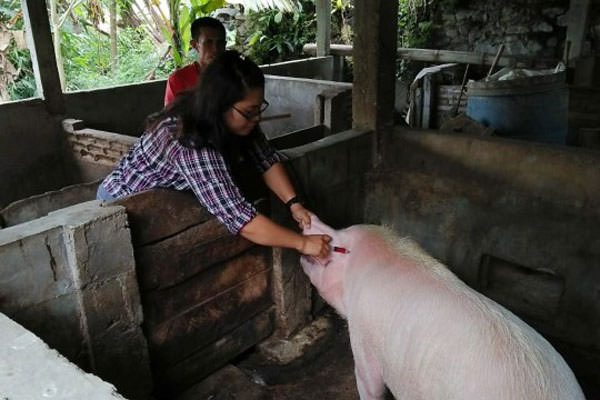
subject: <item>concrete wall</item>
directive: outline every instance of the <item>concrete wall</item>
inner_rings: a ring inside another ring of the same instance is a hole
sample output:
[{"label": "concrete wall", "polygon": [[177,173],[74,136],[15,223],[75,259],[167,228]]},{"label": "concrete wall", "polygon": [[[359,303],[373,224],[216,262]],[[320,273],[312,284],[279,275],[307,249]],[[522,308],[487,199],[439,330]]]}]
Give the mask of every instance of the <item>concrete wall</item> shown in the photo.
[{"label": "concrete wall", "polygon": [[50,398],[58,400],[70,400],[79,399],[94,400],[125,399],[116,392],[115,387],[90,374],[87,374],[67,360],[56,351],[50,348],[38,337],[4,315],[0,313],[0,335],[3,339],[0,343],[0,360],[2,360],[2,374],[0,374],[0,396],[4,399],[27,399]]},{"label": "concrete wall", "polygon": [[99,207],[98,202],[92,201],[64,209],[27,223],[0,230],[0,311],[40,337],[50,346],[85,370],[91,372],[112,383],[129,399],[146,399],[151,390],[151,380],[146,342],[140,327],[142,317],[130,234],[125,210],[121,207]]},{"label": "concrete wall", "polygon": [[[353,130],[332,135],[308,144],[284,151],[290,160],[286,164],[286,168],[293,181],[297,192],[304,200],[306,206],[333,227],[342,227],[363,222],[363,214],[365,194],[365,172],[370,170],[372,163],[371,152],[372,134]],[[288,336],[306,324],[310,319],[312,313],[316,313],[323,304],[316,292],[312,290],[310,282],[301,269],[297,252],[292,250],[273,248],[273,294],[277,312],[277,323],[278,333],[283,336]],[[293,229],[297,229],[297,224],[291,220],[289,211],[279,200],[272,196],[271,201],[273,219]]]},{"label": "concrete wall", "polygon": [[342,77],[343,58],[334,56],[328,56],[324,57],[314,57],[271,64],[260,65],[265,74],[322,80],[340,81]]},{"label": "concrete wall", "polygon": [[597,206],[600,202],[600,153],[564,147],[500,139],[421,132],[395,132],[384,167],[369,174],[367,180],[365,220],[390,226],[400,234],[413,237],[433,255],[445,263],[471,286],[506,306],[527,321],[557,345],[580,378],[598,382],[600,322],[600,241],[600,214]]},{"label": "concrete wall", "polygon": [[[320,116],[326,112],[320,110],[324,106],[326,99],[341,95],[351,90],[353,84],[347,83],[277,76],[269,75],[266,82],[265,96],[270,105],[269,109],[265,112],[265,116],[287,113],[292,113],[292,118],[262,122],[261,126],[268,138],[274,138],[284,133],[307,128],[324,123],[324,118]],[[334,116],[348,121],[348,113],[351,109],[351,97],[347,96],[340,104],[334,104],[333,110],[330,109],[327,115]],[[351,125],[351,120],[346,128]],[[336,131],[341,131],[338,127]]]},{"label": "concrete wall", "polygon": [[66,176],[62,158],[60,135],[61,131],[60,121],[46,111],[44,103],[40,100],[33,100],[9,103],[0,105],[0,176],[0,208],[11,202],[33,194],[64,186],[70,183]]},{"label": "concrete wall", "polygon": [[[0,183],[0,209],[13,201],[80,182],[87,181],[87,177],[78,177],[77,162],[73,166],[70,156],[66,157],[61,150],[65,140],[59,122],[66,117],[83,120],[87,128],[138,136],[142,133],[145,117],[162,109],[165,80],[145,83],[86,91],[65,93],[62,97],[64,104],[60,115],[47,112],[47,101],[39,99],[0,104],[0,173],[4,177]],[[317,95],[332,88],[342,91],[352,85],[325,81],[299,80],[274,76],[267,78],[267,97],[272,104],[268,113],[291,112],[292,118],[263,123],[267,134],[277,135],[323,123],[330,124],[327,118],[315,118],[314,109],[316,105],[331,104],[337,108],[337,97],[318,101]],[[289,66],[277,66],[277,73],[289,75],[301,71],[317,71],[320,75],[331,62],[331,58],[317,58],[293,63]],[[338,131],[342,129],[340,122],[334,121],[332,127]]]},{"label": "concrete wall", "polygon": [[118,132],[125,135],[140,136],[143,129],[145,119],[148,115],[160,111],[163,107],[164,95],[166,80],[157,80],[157,81],[85,91],[64,93],[65,109],[65,117],[83,120],[88,128],[113,132]]},{"label": "concrete wall", "polygon": [[[67,117],[83,120],[88,128],[116,132],[127,135],[140,136],[144,121],[147,116],[162,109],[164,100],[165,80],[85,91],[64,93],[64,98]],[[320,57],[264,66],[260,66],[266,74],[270,74],[291,77],[300,77],[308,79],[333,79],[333,57]],[[308,91],[312,97],[315,85],[308,84],[284,87],[280,90],[293,90]],[[285,99],[278,98],[279,102],[287,103],[287,98],[295,97],[298,92],[288,92]],[[301,108],[307,108],[313,103],[300,103]],[[268,77],[267,86],[271,87],[270,79]],[[270,100],[273,107],[275,102]],[[321,83],[321,89],[325,86]]]}]

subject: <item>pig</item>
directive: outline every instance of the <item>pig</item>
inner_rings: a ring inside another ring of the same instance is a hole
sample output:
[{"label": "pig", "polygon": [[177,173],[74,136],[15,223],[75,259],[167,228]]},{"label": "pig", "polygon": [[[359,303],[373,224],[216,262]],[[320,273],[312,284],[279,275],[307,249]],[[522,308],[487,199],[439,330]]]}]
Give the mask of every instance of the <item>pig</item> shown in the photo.
[{"label": "pig", "polygon": [[304,234],[328,234],[332,239],[331,244],[350,251],[346,254],[333,251],[324,260],[301,256],[301,266],[320,295],[347,321],[359,395],[362,400],[383,399],[388,388],[396,399],[451,400],[577,400],[585,397],[572,371],[553,346],[531,327],[505,308],[467,286],[446,267],[429,255],[413,239],[396,237],[389,229],[371,225],[356,225],[337,232],[312,215],[310,227],[304,227]]}]

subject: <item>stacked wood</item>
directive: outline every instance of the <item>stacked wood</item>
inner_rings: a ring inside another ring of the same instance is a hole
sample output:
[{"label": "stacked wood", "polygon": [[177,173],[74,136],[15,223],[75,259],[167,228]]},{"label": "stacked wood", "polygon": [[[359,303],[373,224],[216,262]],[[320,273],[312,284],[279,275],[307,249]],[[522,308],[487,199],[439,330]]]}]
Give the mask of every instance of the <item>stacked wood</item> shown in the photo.
[{"label": "stacked wood", "polygon": [[271,263],[268,249],[254,244],[238,236],[231,235],[226,228],[206,211],[192,194],[166,190],[152,190],[115,201],[127,208],[134,246],[135,257],[144,313],[144,330],[147,338],[158,397],[170,398],[183,391],[273,333],[273,315],[270,288]]}]

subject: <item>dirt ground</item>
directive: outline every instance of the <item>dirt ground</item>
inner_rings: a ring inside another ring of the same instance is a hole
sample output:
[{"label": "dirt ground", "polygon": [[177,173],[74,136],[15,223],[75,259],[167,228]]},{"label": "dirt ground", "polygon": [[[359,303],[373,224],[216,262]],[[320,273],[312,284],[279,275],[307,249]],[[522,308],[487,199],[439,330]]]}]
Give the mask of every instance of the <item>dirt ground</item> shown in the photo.
[{"label": "dirt ground", "polygon": [[345,321],[331,313],[330,317],[334,328],[330,334],[318,343],[301,358],[287,365],[278,365],[268,360],[258,352],[250,352],[232,364],[227,366],[184,394],[177,400],[231,400],[235,399],[246,400],[304,400],[308,399],[331,400],[355,400],[359,398],[354,377],[353,362]]},{"label": "dirt ground", "polygon": [[[329,400],[359,400],[353,369],[354,365],[347,330],[346,322],[332,312],[327,315],[332,323],[331,333],[318,343],[301,358],[287,365],[278,365],[270,361],[256,351],[252,351],[214,374],[176,400],[304,400],[308,399]],[[600,400],[600,387],[595,383],[580,381],[588,400]],[[388,393],[387,399],[393,400],[393,396]]]}]

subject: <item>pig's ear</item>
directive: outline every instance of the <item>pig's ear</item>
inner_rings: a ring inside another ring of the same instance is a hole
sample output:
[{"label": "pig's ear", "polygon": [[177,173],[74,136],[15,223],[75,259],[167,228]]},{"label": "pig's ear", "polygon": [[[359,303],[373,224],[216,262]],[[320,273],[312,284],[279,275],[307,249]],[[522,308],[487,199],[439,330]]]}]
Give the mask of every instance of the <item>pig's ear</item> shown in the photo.
[{"label": "pig's ear", "polygon": [[321,221],[316,215],[311,213],[311,225],[310,229],[311,233],[317,233],[326,234],[332,236],[335,232],[336,231]]}]

